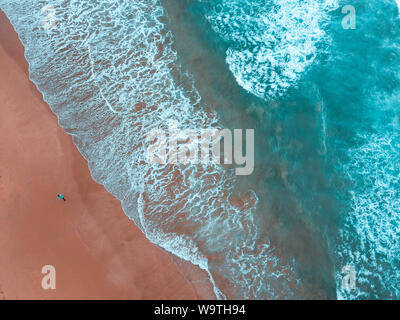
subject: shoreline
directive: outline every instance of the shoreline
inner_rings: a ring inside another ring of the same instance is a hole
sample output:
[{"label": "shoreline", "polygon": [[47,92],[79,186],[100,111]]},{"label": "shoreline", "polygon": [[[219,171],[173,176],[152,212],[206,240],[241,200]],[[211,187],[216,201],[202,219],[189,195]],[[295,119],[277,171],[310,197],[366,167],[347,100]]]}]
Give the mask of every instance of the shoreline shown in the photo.
[{"label": "shoreline", "polygon": [[[78,151],[70,136],[59,127],[56,118],[28,76],[28,64],[24,56],[24,49],[7,17],[0,10],[0,66],[3,71],[0,80],[1,118],[0,133],[3,137],[1,145],[0,199],[2,210],[0,214],[0,297],[6,299],[216,299],[207,274],[197,267],[170,255],[150,242],[123,212],[119,201],[91,178],[86,161]],[[42,290],[41,285],[41,267],[49,264],[56,267],[57,290]],[[56,199],[57,193],[63,193],[67,199],[65,203]]]}]

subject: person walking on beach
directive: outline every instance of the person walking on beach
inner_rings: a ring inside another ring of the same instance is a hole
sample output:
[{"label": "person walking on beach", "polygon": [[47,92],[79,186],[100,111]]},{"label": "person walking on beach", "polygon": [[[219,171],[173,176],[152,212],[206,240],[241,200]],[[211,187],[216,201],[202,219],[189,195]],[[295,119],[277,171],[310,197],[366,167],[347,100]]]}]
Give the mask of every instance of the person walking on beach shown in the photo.
[{"label": "person walking on beach", "polygon": [[65,197],[61,194],[58,194],[57,197],[59,200],[63,200],[65,203],[66,201]]}]

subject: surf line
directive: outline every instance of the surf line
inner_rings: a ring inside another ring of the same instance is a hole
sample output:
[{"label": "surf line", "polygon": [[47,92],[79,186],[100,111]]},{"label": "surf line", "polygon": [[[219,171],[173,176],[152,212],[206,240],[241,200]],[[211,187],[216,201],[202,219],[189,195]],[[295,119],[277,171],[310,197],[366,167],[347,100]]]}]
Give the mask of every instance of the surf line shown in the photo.
[{"label": "surf line", "polygon": [[102,90],[98,83],[97,82],[94,76],[94,63],[92,57],[91,49],[90,46],[87,41],[85,41],[88,49],[90,62],[91,66],[91,77],[95,83],[99,90],[101,96],[105,102],[111,112],[118,114],[119,114],[112,106],[104,95]]}]

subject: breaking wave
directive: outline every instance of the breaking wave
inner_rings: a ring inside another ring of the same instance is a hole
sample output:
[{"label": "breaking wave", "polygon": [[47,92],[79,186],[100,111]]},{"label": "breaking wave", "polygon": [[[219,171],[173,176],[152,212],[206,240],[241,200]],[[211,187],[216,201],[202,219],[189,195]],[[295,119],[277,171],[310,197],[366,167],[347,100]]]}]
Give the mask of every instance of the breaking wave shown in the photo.
[{"label": "breaking wave", "polygon": [[238,84],[249,92],[261,98],[272,99],[280,96],[285,93],[288,88],[296,84],[301,76],[324,49],[320,44],[323,39],[325,47],[329,41],[324,30],[324,26],[329,20],[329,12],[337,7],[336,0],[322,1],[308,0],[304,1],[292,0],[270,0],[266,1],[258,0],[251,1],[245,0],[199,0],[209,5],[206,16],[212,27],[227,43],[229,47],[226,52],[226,61]]},{"label": "breaking wave", "polygon": [[56,20],[55,28],[43,28],[42,22],[46,13],[41,10],[48,4],[40,0],[30,0],[25,2],[0,0],[0,5],[12,22],[26,50],[30,76],[56,115],[62,128],[73,137],[73,141],[88,162],[92,177],[121,201],[125,212],[152,242],[179,257],[199,266],[208,272],[218,298],[288,298],[296,296],[298,282],[295,278],[292,265],[282,265],[267,239],[261,239],[255,222],[256,194],[251,190],[245,195],[235,194],[235,177],[231,169],[215,165],[159,165],[146,163],[147,134],[154,129],[166,129],[170,120],[179,123],[179,129],[219,127],[217,114],[207,111],[189,76],[179,66],[176,54],[172,48],[173,37],[163,23],[164,10],[157,0],[128,1],[82,0],[52,0]]},{"label": "breaking wave", "polygon": [[400,294],[398,283],[400,276],[400,193],[399,189],[400,177],[400,138],[399,131],[391,134],[377,134],[361,137],[364,142],[361,146],[348,151],[351,160],[345,169],[351,182],[351,210],[346,217],[344,225],[340,233],[340,244],[338,251],[339,259],[343,260],[342,265],[348,264],[355,266],[357,286],[353,291],[344,290],[340,284],[341,276],[337,274],[338,288],[338,297],[344,299],[359,299],[398,298]]}]

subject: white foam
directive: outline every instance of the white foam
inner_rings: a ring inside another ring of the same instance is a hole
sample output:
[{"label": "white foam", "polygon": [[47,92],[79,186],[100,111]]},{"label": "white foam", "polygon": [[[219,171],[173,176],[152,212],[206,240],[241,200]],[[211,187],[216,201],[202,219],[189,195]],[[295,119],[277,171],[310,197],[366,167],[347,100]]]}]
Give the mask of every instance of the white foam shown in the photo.
[{"label": "white foam", "polygon": [[388,298],[398,298],[400,294],[398,283],[400,272],[398,268],[400,261],[400,195],[398,189],[400,182],[400,149],[398,143],[400,136],[395,132],[384,134],[376,134],[364,137],[365,143],[359,147],[349,151],[350,164],[345,170],[348,174],[353,187],[351,191],[351,211],[347,213],[345,224],[340,234],[337,253],[343,265],[353,265],[357,273],[357,288],[352,291],[346,291],[341,286],[342,276],[339,272],[336,276],[338,297],[345,299],[356,299],[382,298],[382,293]]},{"label": "white foam", "polygon": [[291,0],[275,0],[265,4],[265,1],[223,0],[216,11],[206,16],[214,30],[226,40],[230,46],[226,53],[226,60],[239,85],[256,96],[269,99],[284,94],[288,88],[295,84],[314,61],[318,54],[317,45],[326,35],[323,26],[329,20],[328,15],[329,11],[337,7],[336,1],[321,1],[309,0],[305,1]]}]

